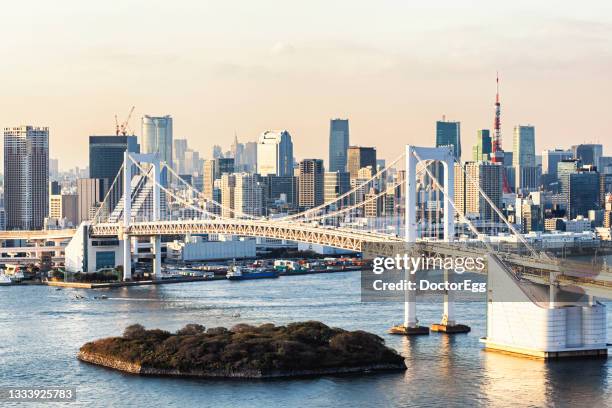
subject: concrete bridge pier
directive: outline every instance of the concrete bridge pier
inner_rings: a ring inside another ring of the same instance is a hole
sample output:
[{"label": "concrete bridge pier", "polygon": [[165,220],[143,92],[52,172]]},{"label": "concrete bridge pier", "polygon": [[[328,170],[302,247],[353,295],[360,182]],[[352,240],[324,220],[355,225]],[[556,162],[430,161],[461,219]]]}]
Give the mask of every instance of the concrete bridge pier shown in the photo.
[{"label": "concrete bridge pier", "polygon": [[153,268],[152,270],[153,278],[157,280],[162,280],[161,265],[161,236],[156,235],[150,237],[151,247],[151,251],[154,255],[152,264]]},{"label": "concrete bridge pier", "polygon": [[[455,295],[453,291],[447,290],[444,296],[444,309],[442,319],[439,324],[431,324],[431,331],[437,332],[441,332],[449,334],[467,333],[471,330],[469,326],[461,324],[457,324],[455,318]],[[453,274],[446,269],[444,272],[444,280],[450,284],[453,282]]]},{"label": "concrete bridge pier", "polygon": [[132,275],[131,271],[132,267],[131,238],[127,233],[123,233],[123,246],[122,250],[123,266],[123,281],[129,281],[132,279]]},{"label": "concrete bridge pier", "polygon": [[[389,334],[408,335],[429,335],[429,328],[426,326],[419,326],[416,311],[416,305],[417,301],[416,296],[416,290],[406,290],[405,292],[404,315],[404,320],[403,324],[394,326],[389,329]],[[409,286],[416,287],[416,274],[412,273],[407,269],[405,272],[405,279],[409,282]]]}]

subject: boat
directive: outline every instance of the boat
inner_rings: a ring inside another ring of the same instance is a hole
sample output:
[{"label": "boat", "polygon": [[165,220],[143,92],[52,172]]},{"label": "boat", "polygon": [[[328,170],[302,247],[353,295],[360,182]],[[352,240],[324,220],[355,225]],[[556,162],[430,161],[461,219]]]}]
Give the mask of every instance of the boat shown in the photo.
[{"label": "boat", "polygon": [[3,273],[0,273],[0,286],[5,285],[11,285],[13,282],[11,278]]},{"label": "boat", "polygon": [[227,279],[232,280],[244,280],[259,279],[274,278],[278,278],[279,274],[278,271],[261,268],[243,268],[232,264],[228,270],[226,275]]}]

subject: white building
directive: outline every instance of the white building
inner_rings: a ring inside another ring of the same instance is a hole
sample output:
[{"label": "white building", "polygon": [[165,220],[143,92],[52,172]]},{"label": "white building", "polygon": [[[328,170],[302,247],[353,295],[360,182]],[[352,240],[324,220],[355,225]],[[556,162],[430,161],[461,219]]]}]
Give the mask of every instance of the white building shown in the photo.
[{"label": "white building", "polygon": [[263,176],[269,175],[286,176],[293,176],[293,146],[290,134],[285,130],[281,131],[265,131],[259,138],[257,146],[257,173]]}]

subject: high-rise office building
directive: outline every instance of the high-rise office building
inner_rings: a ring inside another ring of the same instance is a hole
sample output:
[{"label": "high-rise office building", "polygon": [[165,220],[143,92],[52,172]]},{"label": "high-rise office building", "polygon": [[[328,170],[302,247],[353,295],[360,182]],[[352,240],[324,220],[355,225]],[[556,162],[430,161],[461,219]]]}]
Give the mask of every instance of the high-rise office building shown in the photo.
[{"label": "high-rise office building", "polygon": [[561,193],[566,207],[566,215],[569,219],[573,219],[580,215],[584,217],[588,217],[588,211],[600,208],[600,177],[594,166],[582,166],[579,160],[574,159],[572,160],[564,160],[558,163],[558,175]]},{"label": "high-rise office building", "polygon": [[49,194],[52,195],[56,195],[61,194],[61,186],[59,182],[57,181],[51,181],[49,184]]},{"label": "high-rise office building", "polygon": [[535,150],[535,128],[530,125],[525,126],[519,125],[514,127],[513,138],[513,166],[532,167],[536,167]]},{"label": "high-rise office building", "polygon": [[324,194],[324,172],[323,161],[320,159],[305,159],[299,163],[298,195],[299,193],[298,203],[300,208],[306,209],[315,207],[319,205],[323,204]]},{"label": "high-rise office building", "polygon": [[356,179],[358,175],[360,169],[369,166],[373,169],[376,169],[376,164],[377,160],[376,155],[376,149],[372,147],[350,146],[348,150],[347,161],[347,169],[352,179]]},{"label": "high-rise office building", "polygon": [[159,117],[145,115],[142,120],[141,153],[155,153],[159,155],[161,161],[172,167],[173,165],[173,121],[170,115]]},{"label": "high-rise office building", "polygon": [[[334,172],[325,172],[324,177],[324,202],[329,202],[341,196],[350,190],[350,175],[348,172],[336,171]],[[346,200],[348,202],[349,197],[347,197]]]},{"label": "high-rise office building", "polygon": [[275,207],[276,203],[280,203],[282,208],[284,203],[287,209],[296,209],[298,204],[298,192],[297,178],[293,176],[283,176],[269,175],[262,178],[265,186],[264,195],[265,207],[268,209]]},{"label": "high-rise office building", "polygon": [[90,178],[97,178],[106,179],[110,185],[115,179],[124,162],[124,153],[126,150],[133,153],[139,153],[140,151],[136,136],[89,136],[89,172]]},{"label": "high-rise office building", "polygon": [[475,144],[472,149],[472,161],[489,161],[492,147],[492,141],[489,129],[480,129],[477,133],[477,139]]},{"label": "high-rise office building", "polygon": [[52,179],[57,179],[59,176],[59,163],[58,159],[49,158],[49,178]]},{"label": "high-rise office building", "polygon": [[516,165],[514,174],[515,180],[515,187],[514,191],[518,193],[520,192],[525,193],[538,190],[540,185],[541,173],[541,168],[532,166],[524,166]]},{"label": "high-rise office building", "polygon": [[20,126],[4,128],[4,193],[6,216],[6,228],[10,230],[15,229],[21,229],[28,230],[44,228],[44,218],[48,215],[49,193],[49,132],[48,127]]},{"label": "high-rise office building", "polygon": [[220,178],[224,174],[231,173],[235,173],[235,163],[234,158],[218,158],[214,160],[214,178]]},{"label": "high-rise office building", "polygon": [[253,173],[257,171],[257,142],[247,142],[244,144],[243,161],[243,166],[245,171]]},{"label": "high-rise office building", "polygon": [[247,214],[254,216],[260,216],[264,214],[264,186],[260,180],[259,174],[237,173],[233,176],[235,177],[233,208],[240,213]]},{"label": "high-rise office building", "polygon": [[136,136],[89,136],[89,178],[96,179],[104,179],[104,188],[109,189],[117,178],[117,182],[113,188],[109,196],[109,210],[112,211],[122,196],[123,187],[123,181],[122,177],[117,177],[123,164],[125,151],[132,153],[139,153],[140,151]]},{"label": "high-rise office building", "polygon": [[461,159],[461,149],[460,126],[460,122],[446,121],[443,117],[443,120],[436,122],[436,147],[453,145],[454,149],[454,154],[456,159],[459,160]]},{"label": "high-rise office building", "polygon": [[185,155],[188,148],[188,144],[186,139],[175,139],[173,142],[173,154],[174,170],[179,174],[186,174],[185,165]]},{"label": "high-rise office building", "polygon": [[581,161],[583,165],[591,165],[599,168],[600,163],[599,162],[603,154],[603,146],[600,144],[580,144],[578,145],[573,145],[571,148],[573,154],[573,158],[577,159]]},{"label": "high-rise office building", "polygon": [[224,217],[231,218],[235,217],[234,211],[235,197],[234,193],[236,184],[236,179],[235,174],[226,173],[221,176],[220,180],[220,184],[221,204],[222,205],[221,214]]},{"label": "high-rise office building", "polygon": [[265,131],[259,138],[257,148],[257,171],[261,176],[265,176],[272,174],[279,176],[293,176],[293,144],[289,132],[285,130],[281,131]]},{"label": "high-rise office building", "polygon": [[572,152],[569,150],[556,149],[554,150],[546,150],[542,151],[542,173],[550,175],[552,178],[557,179],[557,166],[559,162],[563,160],[567,160],[572,158]]},{"label": "high-rise office building", "polygon": [[215,164],[216,160],[205,160],[203,166],[203,189],[202,191],[205,199],[211,200],[213,199],[214,183],[216,178],[215,175]]},{"label": "high-rise office building", "polygon": [[345,172],[347,167],[347,154],[349,146],[349,123],[348,119],[331,119],[330,122],[329,149],[329,153],[328,172]]},{"label": "high-rise office building", "polygon": [[455,165],[455,178],[454,199],[457,210],[467,216],[489,222],[498,222],[499,216],[486,200],[480,193],[479,189],[483,191],[491,200],[497,208],[502,208],[503,184],[503,166],[494,162],[465,162],[462,170],[457,162]]}]

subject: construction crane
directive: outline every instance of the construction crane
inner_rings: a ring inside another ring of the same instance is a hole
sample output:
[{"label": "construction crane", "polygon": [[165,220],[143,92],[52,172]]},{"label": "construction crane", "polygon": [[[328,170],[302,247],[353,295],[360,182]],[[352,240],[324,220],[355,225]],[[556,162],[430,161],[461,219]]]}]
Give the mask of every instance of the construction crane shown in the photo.
[{"label": "construction crane", "polygon": [[125,136],[128,134],[128,127],[129,121],[135,109],[135,106],[132,106],[128,114],[126,119],[120,124],[118,123],[118,119],[116,114],[115,117],[116,136],[122,135]]}]

